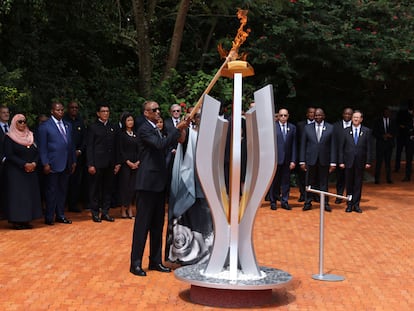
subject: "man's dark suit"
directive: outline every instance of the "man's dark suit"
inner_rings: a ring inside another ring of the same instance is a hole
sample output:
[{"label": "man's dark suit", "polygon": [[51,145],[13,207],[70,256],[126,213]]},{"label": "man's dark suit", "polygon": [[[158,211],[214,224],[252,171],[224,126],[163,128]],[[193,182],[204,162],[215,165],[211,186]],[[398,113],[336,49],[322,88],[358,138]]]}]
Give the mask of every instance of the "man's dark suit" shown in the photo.
[{"label": "man's dark suit", "polygon": [[[299,165],[296,165],[295,169],[297,180],[297,184],[299,189],[300,195],[299,201],[304,201],[308,195],[305,188],[306,186],[306,172],[302,171]],[[311,124],[315,121],[308,121],[308,119],[296,123],[296,127],[297,155],[296,163],[300,162],[299,161],[299,157],[301,145],[301,140],[304,129],[304,128],[307,124]]]},{"label": "man's dark suit", "polygon": [[396,123],[389,117],[389,126],[387,130],[385,129],[383,116],[375,121],[373,128],[372,133],[376,140],[376,155],[375,178],[375,182],[379,184],[380,180],[382,162],[384,161],[386,173],[386,178],[387,182],[391,183],[391,158],[393,150],[395,143],[396,129]]},{"label": "man's dark suit", "polygon": [[89,200],[90,208],[92,212],[92,216],[99,216],[99,210],[101,207],[102,215],[108,215],[110,207],[112,194],[112,189],[114,178],[114,170],[116,159],[115,140],[117,128],[109,122],[105,124],[98,120],[96,122],[90,125],[87,132],[86,153],[87,167],[95,167],[96,171],[95,175],[90,175],[89,194]]},{"label": "man's dark suit", "polygon": [[345,164],[345,174],[347,195],[352,195],[352,201],[347,203],[350,206],[359,208],[361,196],[363,177],[366,164],[371,164],[371,130],[365,126],[361,126],[359,132],[359,136],[357,145],[354,141],[353,128],[352,126],[345,129],[343,139],[340,143],[341,147],[340,146],[339,161],[341,164]]},{"label": "man's dark suit", "polygon": [[64,211],[65,201],[67,192],[69,176],[72,168],[72,164],[76,162],[75,148],[72,141],[71,133],[72,129],[71,124],[62,120],[66,134],[66,142],[53,119],[52,117],[40,125],[38,131],[39,154],[41,162],[43,166],[49,165],[52,171],[46,177],[46,206],[45,219],[47,223],[52,223],[56,213],[56,218],[60,220],[65,218]]},{"label": "man's dark suit", "polygon": [[[339,163],[339,154],[342,150],[339,150],[339,143],[337,143],[338,150],[337,153],[337,159],[338,157],[336,172],[336,194],[341,195],[343,195],[345,188],[345,174],[344,170],[338,167]],[[345,121],[341,120],[336,122],[332,125],[334,126],[335,140],[336,142],[340,142],[343,138],[344,132],[344,122]],[[349,121],[349,126],[351,123],[351,121]]]},{"label": "man's dark suit", "polygon": [[[304,128],[301,141],[300,160],[300,164],[305,163],[307,168],[308,180],[308,184],[318,188],[323,191],[328,191],[329,165],[337,162],[337,152],[333,126],[325,121],[321,129],[321,137],[319,143],[318,141],[315,128],[317,123],[308,124]],[[311,196],[308,195],[305,202],[305,206],[309,206],[311,202]]]},{"label": "man's dark suit", "polygon": [[[0,129],[0,190],[1,188],[3,194],[5,194],[4,187],[5,174],[4,174],[3,170],[4,164],[3,160],[4,156],[4,140],[5,134],[3,130],[4,129]],[[0,220],[4,218],[5,216],[5,206],[6,198],[3,197],[0,201]]]},{"label": "man's dark suit", "polygon": [[165,192],[167,184],[167,168],[165,160],[165,150],[172,145],[176,143],[180,133],[178,129],[170,132],[166,137],[161,135],[156,127],[150,121],[146,120],[141,126],[137,134],[139,141],[140,151],[139,155],[140,165],[137,171],[136,190],[138,191],[137,196],[137,214],[135,219],[131,255],[131,266],[141,266],[147,236],[150,232],[150,264],[157,265],[162,263],[162,232],[164,223],[165,211]]},{"label": "man's dark suit", "polygon": [[270,189],[269,194],[271,204],[276,202],[277,196],[278,198],[281,191],[280,201],[282,206],[286,206],[288,204],[288,200],[290,187],[290,162],[296,163],[297,156],[296,153],[297,142],[296,141],[296,126],[288,122],[285,124],[286,130],[286,135],[285,139],[278,121],[275,127],[276,131],[278,159],[276,175],[275,176]]},{"label": "man's dark suit", "polygon": [[75,147],[77,158],[77,165],[75,170],[71,176],[69,180],[68,195],[68,207],[69,211],[74,211],[76,212],[81,211],[77,205],[81,195],[83,192],[82,186],[83,186],[82,180],[84,175],[85,169],[86,150],[85,143],[86,128],[83,119],[79,117],[71,118],[68,114],[64,118],[65,121],[71,124],[72,128],[71,134],[73,143]]}]

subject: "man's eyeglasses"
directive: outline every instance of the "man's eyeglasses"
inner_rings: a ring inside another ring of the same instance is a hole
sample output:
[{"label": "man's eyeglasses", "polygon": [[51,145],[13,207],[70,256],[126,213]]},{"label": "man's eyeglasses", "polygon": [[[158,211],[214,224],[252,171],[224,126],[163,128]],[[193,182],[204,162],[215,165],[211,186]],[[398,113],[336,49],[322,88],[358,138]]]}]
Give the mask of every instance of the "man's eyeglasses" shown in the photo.
[{"label": "man's eyeglasses", "polygon": [[27,121],[25,120],[17,120],[17,123],[20,124],[26,124]]},{"label": "man's eyeglasses", "polygon": [[179,110],[172,110],[172,112],[182,112]]},{"label": "man's eyeglasses", "polygon": [[148,109],[147,111],[151,111],[155,113],[155,112],[160,111],[161,111],[159,107],[157,108]]},{"label": "man's eyeglasses", "polygon": [[287,117],[289,115],[285,114],[279,114],[279,117]]}]

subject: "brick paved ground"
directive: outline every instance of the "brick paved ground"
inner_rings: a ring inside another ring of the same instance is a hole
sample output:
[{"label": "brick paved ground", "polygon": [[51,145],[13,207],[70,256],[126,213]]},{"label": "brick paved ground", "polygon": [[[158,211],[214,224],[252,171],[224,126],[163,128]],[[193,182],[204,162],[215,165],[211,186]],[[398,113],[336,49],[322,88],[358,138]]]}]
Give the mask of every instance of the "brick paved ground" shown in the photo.
[{"label": "brick paved ground", "polygon": [[[266,201],[259,210],[255,224],[254,237],[257,260],[260,265],[281,269],[290,273],[294,278],[285,286],[273,291],[273,303],[259,309],[298,310],[414,310],[414,205],[414,183],[401,183],[402,175],[394,176],[395,183],[389,186],[369,183],[364,185],[362,206],[363,214],[344,213],[344,205],[332,205],[334,211],[325,215],[325,233],[324,272],[342,275],[346,279],[341,282],[328,282],[312,280],[311,275],[319,272],[319,210],[315,208],[307,213],[301,210],[302,205],[297,202],[298,193],[295,187],[292,192],[293,211],[280,210],[272,211]],[[67,214],[73,221],[72,225],[57,224],[52,227],[44,225],[41,220],[34,222],[34,230],[19,231],[11,230],[6,221],[0,221],[0,310],[212,310],[219,309],[190,303],[188,297],[189,284],[177,280],[173,274],[164,274],[150,271],[145,279],[129,274],[129,258],[133,221],[118,218],[115,223],[93,223],[88,212],[78,214]],[[115,209],[112,213],[119,216],[119,210]]]}]

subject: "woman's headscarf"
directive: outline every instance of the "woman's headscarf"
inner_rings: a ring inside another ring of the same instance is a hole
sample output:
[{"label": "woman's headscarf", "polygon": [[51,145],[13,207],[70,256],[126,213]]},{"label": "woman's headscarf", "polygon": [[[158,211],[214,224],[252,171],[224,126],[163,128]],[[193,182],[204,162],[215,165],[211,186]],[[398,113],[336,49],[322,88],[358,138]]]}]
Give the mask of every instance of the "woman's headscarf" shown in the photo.
[{"label": "woman's headscarf", "polygon": [[17,121],[20,120],[26,120],[25,116],[22,114],[16,114],[12,119],[9,132],[7,134],[12,140],[19,144],[24,146],[28,146],[32,145],[34,140],[33,135],[33,133],[29,130],[27,125],[23,131],[18,130],[17,127]]}]

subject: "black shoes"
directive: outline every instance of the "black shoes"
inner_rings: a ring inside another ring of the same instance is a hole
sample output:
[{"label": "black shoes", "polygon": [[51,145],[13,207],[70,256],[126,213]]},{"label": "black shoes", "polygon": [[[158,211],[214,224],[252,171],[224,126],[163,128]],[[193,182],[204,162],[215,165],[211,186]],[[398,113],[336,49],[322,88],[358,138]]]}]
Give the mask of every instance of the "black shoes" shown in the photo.
[{"label": "black shoes", "polygon": [[285,204],[281,204],[281,208],[288,210],[292,210],[291,206],[287,203],[283,203]]},{"label": "black shoes", "polygon": [[29,223],[14,223],[13,225],[13,229],[17,230],[21,230],[32,229],[33,227],[34,226]]},{"label": "black shoes", "polygon": [[51,220],[47,220],[46,218],[45,223],[46,225],[50,225],[50,226],[54,225],[54,222]]},{"label": "black shoes", "polygon": [[97,215],[92,215],[92,219],[94,223],[95,222],[100,223],[101,222],[101,218]]},{"label": "black shoes", "polygon": [[312,205],[310,204],[305,204],[303,208],[303,211],[307,211],[312,209]]},{"label": "black shoes", "polygon": [[144,271],[140,265],[135,265],[137,266],[131,266],[130,268],[130,272],[135,275],[138,276],[142,276],[142,277],[146,276],[146,272]]},{"label": "black shoes", "polygon": [[305,200],[304,196],[301,195],[298,200],[298,202],[304,202]]},{"label": "black shoes", "polygon": [[336,198],[335,200],[335,204],[341,204],[343,200],[340,198]]},{"label": "black shoes", "polygon": [[72,224],[72,221],[68,219],[65,217],[61,218],[57,218],[56,217],[55,222],[59,223],[68,224]]},{"label": "black shoes", "polygon": [[276,203],[275,202],[271,202],[270,207],[271,210],[277,210]]},{"label": "black shoes", "polygon": [[345,208],[345,212],[349,213],[353,211],[354,211],[358,213],[362,213],[362,211],[358,205],[352,207],[352,205],[348,205],[346,209]]},{"label": "black shoes", "polygon": [[410,177],[406,177],[408,176],[404,177],[405,178],[401,181],[406,182],[410,181]]},{"label": "black shoes", "polygon": [[[166,273],[171,272],[171,269],[167,267],[166,267],[161,263],[157,264],[151,263],[150,262],[148,270],[154,270],[160,272],[164,272]],[[130,272],[135,275],[137,276],[141,276],[143,277],[147,275],[145,271],[142,268],[140,264],[136,264],[138,265],[131,265],[130,268]]]},{"label": "black shoes", "polygon": [[110,222],[114,222],[115,220],[115,219],[107,214],[103,214],[102,216],[101,214],[101,220],[104,220]]},{"label": "black shoes", "polygon": [[354,206],[353,208],[353,212],[354,211],[358,213],[362,213],[362,211],[359,206]]},{"label": "black shoes", "polygon": [[155,270],[155,271],[168,273],[171,272],[171,269],[165,266],[161,263],[157,264],[151,263],[150,262],[148,270],[149,269],[150,270]]},{"label": "black shoes", "polygon": [[330,212],[332,212],[332,210],[330,206],[328,205],[330,204],[326,204],[325,207],[325,211]]}]

